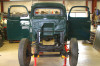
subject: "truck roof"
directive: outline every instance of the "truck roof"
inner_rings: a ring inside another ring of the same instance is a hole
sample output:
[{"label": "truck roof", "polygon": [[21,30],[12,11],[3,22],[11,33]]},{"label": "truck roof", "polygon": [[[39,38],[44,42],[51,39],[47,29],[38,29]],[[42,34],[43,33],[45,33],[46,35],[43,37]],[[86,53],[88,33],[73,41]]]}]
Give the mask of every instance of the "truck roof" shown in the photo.
[{"label": "truck roof", "polygon": [[36,3],[32,5],[32,8],[40,8],[38,7],[43,8],[47,7],[48,9],[48,7],[55,8],[61,8],[66,10],[65,6],[63,4],[59,3]]}]

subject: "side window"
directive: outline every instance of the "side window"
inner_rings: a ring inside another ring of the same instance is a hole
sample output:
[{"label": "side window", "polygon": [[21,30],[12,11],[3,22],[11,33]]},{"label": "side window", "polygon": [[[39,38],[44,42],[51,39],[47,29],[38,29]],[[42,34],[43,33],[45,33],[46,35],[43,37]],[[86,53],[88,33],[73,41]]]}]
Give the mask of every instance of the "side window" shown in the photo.
[{"label": "side window", "polygon": [[28,13],[26,9],[27,8],[21,7],[12,7],[10,10],[10,17],[28,17]]},{"label": "side window", "polygon": [[70,17],[88,17],[88,11],[86,11],[86,8],[78,7],[74,8],[73,8],[70,13]]}]

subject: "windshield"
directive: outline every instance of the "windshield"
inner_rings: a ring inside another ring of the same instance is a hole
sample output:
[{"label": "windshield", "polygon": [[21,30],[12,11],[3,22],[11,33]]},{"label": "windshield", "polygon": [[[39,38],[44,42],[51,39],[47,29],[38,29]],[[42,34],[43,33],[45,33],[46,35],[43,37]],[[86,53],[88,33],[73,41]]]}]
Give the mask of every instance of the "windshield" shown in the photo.
[{"label": "windshield", "polygon": [[36,10],[35,8],[34,14],[35,16],[42,15],[61,15],[62,13],[61,9],[57,8],[37,8]]}]

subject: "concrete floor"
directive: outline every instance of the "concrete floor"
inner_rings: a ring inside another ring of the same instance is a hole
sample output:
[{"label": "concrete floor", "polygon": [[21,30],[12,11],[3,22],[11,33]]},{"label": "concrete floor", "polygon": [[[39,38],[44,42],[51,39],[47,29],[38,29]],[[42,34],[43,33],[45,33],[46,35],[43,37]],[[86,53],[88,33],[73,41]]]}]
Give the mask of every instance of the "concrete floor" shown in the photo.
[{"label": "concrete floor", "polygon": [[[76,66],[100,66],[100,52],[96,51],[91,44],[82,44],[80,40],[79,42],[79,54],[78,65]],[[7,41],[5,41],[3,47],[0,48],[0,66],[19,66],[18,59],[18,43],[10,43]],[[60,57],[49,57],[51,58],[47,57],[45,58],[38,58],[37,61],[37,66],[63,66],[63,59]],[[30,65],[31,66],[33,66],[34,61],[32,57],[32,59]],[[67,61],[67,66],[69,66],[69,64]]]}]

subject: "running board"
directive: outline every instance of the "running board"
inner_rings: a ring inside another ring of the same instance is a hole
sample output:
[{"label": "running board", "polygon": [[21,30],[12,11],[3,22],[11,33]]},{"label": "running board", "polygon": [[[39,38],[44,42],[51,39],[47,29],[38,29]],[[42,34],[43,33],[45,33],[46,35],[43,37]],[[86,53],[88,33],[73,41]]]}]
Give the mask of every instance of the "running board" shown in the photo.
[{"label": "running board", "polygon": [[40,55],[40,57],[60,57],[62,55],[58,54],[43,54],[45,55]]}]

